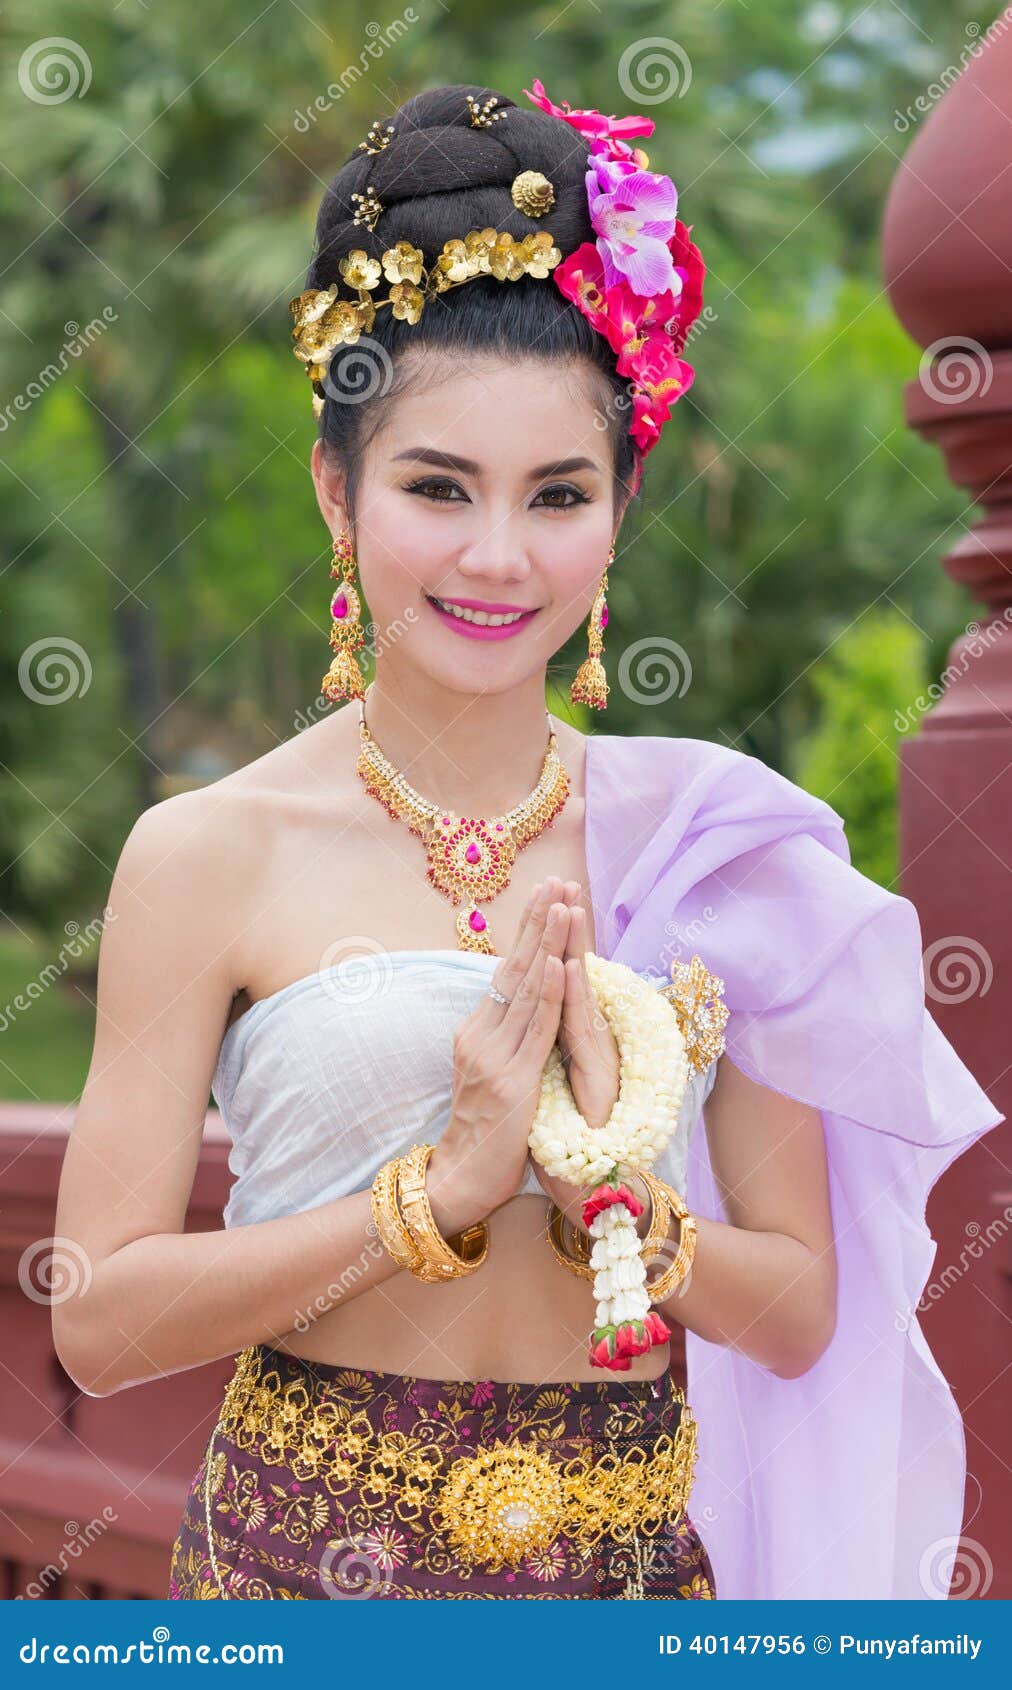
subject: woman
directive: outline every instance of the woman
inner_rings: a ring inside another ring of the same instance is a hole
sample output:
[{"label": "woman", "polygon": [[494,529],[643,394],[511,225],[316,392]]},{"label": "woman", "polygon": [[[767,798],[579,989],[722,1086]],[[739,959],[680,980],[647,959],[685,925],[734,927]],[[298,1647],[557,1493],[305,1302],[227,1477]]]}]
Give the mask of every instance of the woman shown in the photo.
[{"label": "woman", "polygon": [[[590,646],[573,694],[603,705],[604,593],[624,514],[660,428],[693,374],[680,355],[700,301],[701,260],[675,213],[674,188],[630,142],[653,124],[553,106],[535,81],[531,111],[472,86],[429,91],[374,128],[325,193],[306,291],[291,303],[321,430],[311,458],[318,503],[334,541],[333,662],[324,695],[354,701],[224,780],[157,805],[138,819],[117,867],[101,961],[95,1055],[65,1163],[57,1230],[83,1246],[93,1267],[88,1295],[53,1309],[60,1357],[81,1388],[94,1395],[236,1354],[237,1366],[188,1498],[172,1560],[173,1597],[583,1598],[918,1594],[925,1534],[959,1530],[958,1415],[913,1317],[930,1258],[922,1205],[933,1178],[999,1116],[925,1013],[914,910],[852,870],[839,816],[748,756],[704,741],[583,735],[544,711],[547,664],[585,618]],[[619,1090],[618,1047],[591,998],[587,953],[624,962],[657,986],[678,958],[699,954],[728,1002],[727,1050],[695,1072],[656,1174],[689,1204],[660,1239],[651,1230],[665,1186],[631,1179],[643,1248],[670,1265],[695,1220],[695,1261],[654,1311],[687,1332],[688,1397],[672,1383],[668,1344],[587,1349],[590,1299],[579,1250],[591,1229],[580,1189],[548,1174],[527,1150],[545,1063],[557,1042],[576,1105],[592,1129],[607,1122]],[[221,1232],[183,1233],[210,1081],[232,1135],[235,1178]],[[376,631],[375,679],[362,691],[356,566]],[[395,1234],[409,1209],[414,1221],[399,1261]]]}]

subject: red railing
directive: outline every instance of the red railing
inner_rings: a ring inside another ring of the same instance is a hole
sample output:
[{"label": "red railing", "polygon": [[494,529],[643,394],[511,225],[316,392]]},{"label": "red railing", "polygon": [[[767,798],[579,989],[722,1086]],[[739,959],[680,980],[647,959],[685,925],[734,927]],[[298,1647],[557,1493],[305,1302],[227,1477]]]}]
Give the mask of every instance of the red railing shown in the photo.
[{"label": "red railing", "polygon": [[[188,1488],[214,1422],[214,1413],[232,1369],[231,1358],[100,1398],[82,1395],[63,1369],[53,1347],[50,1299],[38,1271],[59,1258],[59,1246],[52,1244],[59,1177],[74,1105],[2,1104],[0,1108],[0,1293],[4,1339],[0,1409],[0,1599],[166,1598],[170,1554]],[[186,1223],[187,1231],[220,1228],[221,1215],[231,1178],[227,1165],[228,1140],[216,1111],[209,1112]]]}]

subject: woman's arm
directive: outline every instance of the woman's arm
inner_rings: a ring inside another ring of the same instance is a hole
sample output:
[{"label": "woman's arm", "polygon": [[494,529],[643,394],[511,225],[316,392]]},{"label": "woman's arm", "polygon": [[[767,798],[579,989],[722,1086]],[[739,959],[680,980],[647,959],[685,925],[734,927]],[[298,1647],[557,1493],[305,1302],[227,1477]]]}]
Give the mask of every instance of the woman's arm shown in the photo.
[{"label": "woman's arm", "polygon": [[[703,1110],[712,1167],[727,1221],[696,1217],[696,1251],[687,1286],[655,1306],[663,1318],[676,1321],[712,1343],[735,1348],[784,1380],[806,1373],[828,1345],[835,1329],[837,1280],[821,1112],[747,1078],[725,1054],[719,1059],[715,1083]],[[541,1184],[574,1223],[582,1228],[580,1192],[572,1185],[547,1179],[539,1169]],[[649,1219],[649,1197],[644,1214],[636,1222],[642,1236]],[[639,1197],[645,1192],[635,1177],[628,1182]]]},{"label": "woman's arm", "polygon": [[727,1223],[696,1217],[697,1243],[688,1288],[656,1306],[663,1317],[673,1317],[706,1340],[735,1348],[781,1378],[796,1378],[812,1367],[832,1339],[836,1318],[837,1274],[823,1128],[819,1110],[747,1078],[724,1053],[718,1063],[716,1081],[703,1109],[711,1163]]},{"label": "woman's arm", "polygon": [[[110,893],[99,963],[96,1033],[92,1059],[62,1167],[56,1219],[57,1249],[79,1287],[71,1294],[53,1296],[53,1338],[64,1368],[83,1392],[97,1396],[230,1355],[253,1342],[269,1342],[400,1271],[373,1233],[368,1189],[304,1212],[234,1229],[184,1234],[186,1212],[200,1150],[210,1084],[235,985],[242,982],[243,939],[263,907],[255,876],[265,843],[257,837],[256,806],[236,825],[237,798],[224,807],[212,790],[175,796],[141,814],[123,848]],[[460,1189],[464,1176],[453,1173],[429,1180],[433,1213],[447,1235],[476,1218]]]}]

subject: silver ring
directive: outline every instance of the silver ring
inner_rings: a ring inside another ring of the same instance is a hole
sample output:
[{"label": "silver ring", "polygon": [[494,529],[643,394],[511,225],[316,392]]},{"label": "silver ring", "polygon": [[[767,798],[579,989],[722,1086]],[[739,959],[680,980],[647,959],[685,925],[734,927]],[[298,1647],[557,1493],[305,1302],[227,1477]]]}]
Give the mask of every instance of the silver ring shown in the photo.
[{"label": "silver ring", "polygon": [[503,1005],[508,1005],[512,1000],[506,997],[491,983],[488,988],[488,995],[496,1002]]}]

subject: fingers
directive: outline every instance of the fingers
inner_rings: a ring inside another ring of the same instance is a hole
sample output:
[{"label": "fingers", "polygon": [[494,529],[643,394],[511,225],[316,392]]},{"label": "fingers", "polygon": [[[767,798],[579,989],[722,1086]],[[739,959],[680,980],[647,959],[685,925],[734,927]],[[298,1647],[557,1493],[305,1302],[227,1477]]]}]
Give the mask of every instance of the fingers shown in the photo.
[{"label": "fingers", "polygon": [[520,982],[527,974],[537,954],[544,932],[549,910],[553,902],[558,901],[562,884],[558,877],[553,876],[535,886],[521,917],[513,947],[494,973],[494,983],[505,996],[512,998]]},{"label": "fingers", "polygon": [[517,1050],[517,1056],[537,1069],[543,1068],[557,1035],[565,987],[565,971],[561,956],[552,952],[545,952],[540,965],[540,986],[534,1006],[523,1029]]},{"label": "fingers", "polygon": [[567,1061],[578,1051],[582,1043],[593,1034],[596,1002],[592,995],[584,961],[586,952],[585,934],[586,924],[583,906],[575,905],[570,907],[569,932],[566,952],[563,959],[565,972],[563,1004],[559,1042]]},{"label": "fingers", "polygon": [[[505,1011],[503,1027],[507,1035],[513,1034],[514,1048],[519,1047],[528,1023],[543,995],[546,976],[546,964],[553,960],[558,963],[558,1006],[561,1007],[564,990],[563,956],[568,933],[569,914],[567,906],[560,902],[547,901],[537,924],[536,945],[526,971],[513,990],[510,1005]],[[554,978],[554,969],[549,967],[548,974]],[[557,1013],[552,1027],[557,1030]]]}]

